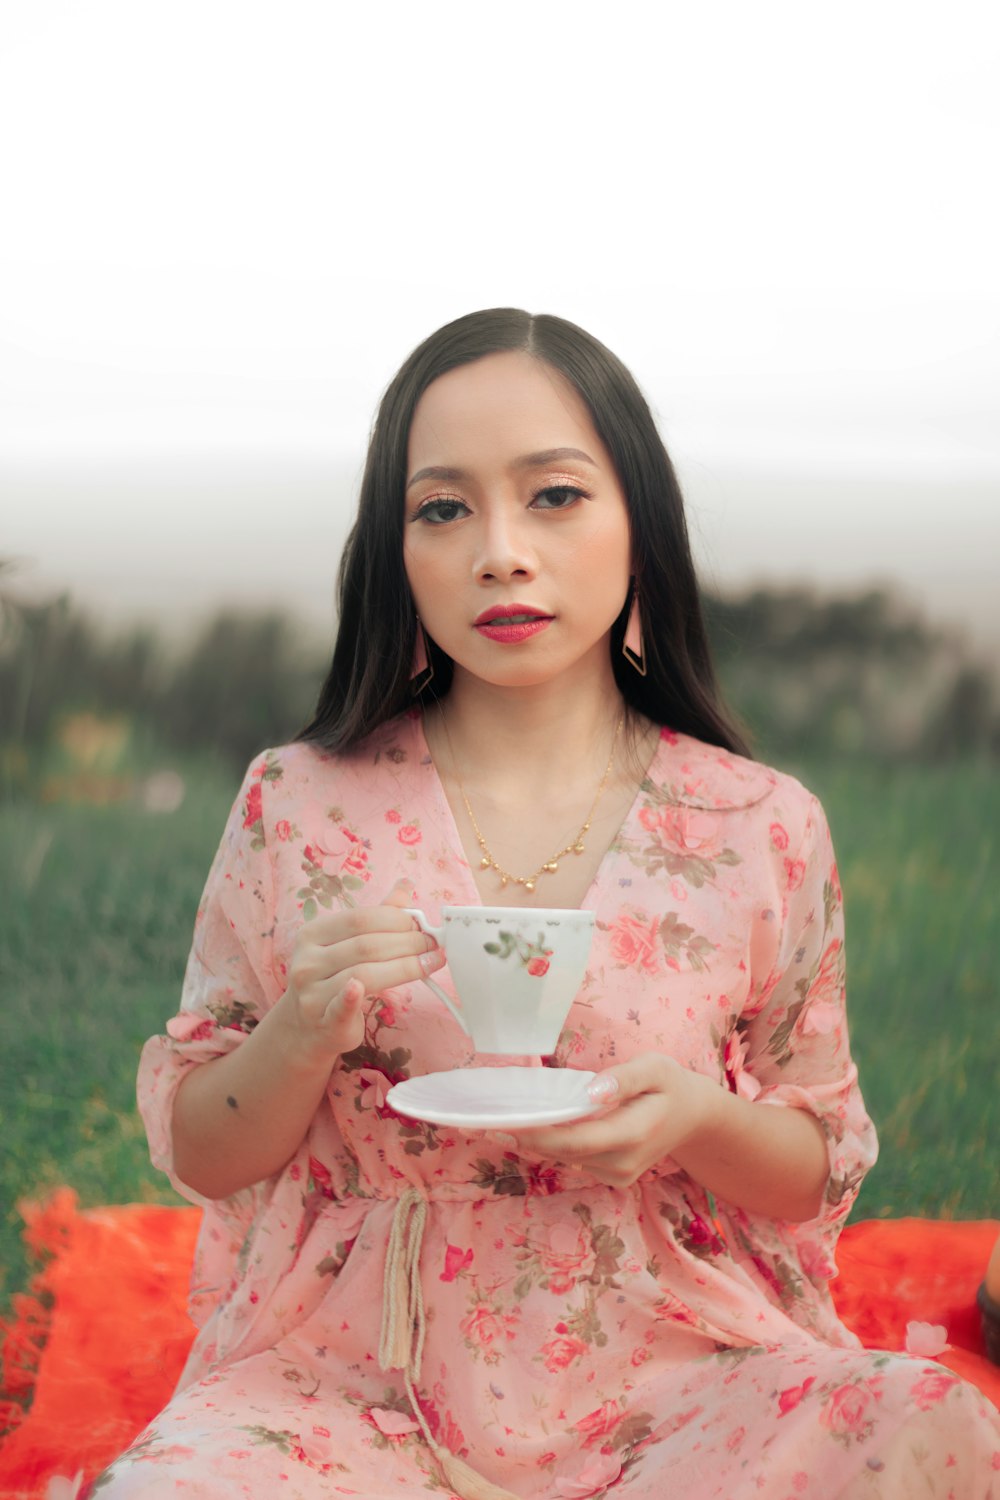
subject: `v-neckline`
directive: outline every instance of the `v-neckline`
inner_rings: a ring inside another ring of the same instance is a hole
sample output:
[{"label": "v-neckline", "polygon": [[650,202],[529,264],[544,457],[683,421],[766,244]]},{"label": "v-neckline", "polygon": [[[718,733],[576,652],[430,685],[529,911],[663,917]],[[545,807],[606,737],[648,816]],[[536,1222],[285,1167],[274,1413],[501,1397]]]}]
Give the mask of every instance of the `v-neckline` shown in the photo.
[{"label": "v-neckline", "polygon": [[[419,712],[412,717],[418,745],[420,765],[427,768],[434,783],[434,794],[438,803],[438,819],[444,829],[449,843],[457,856],[471,898],[461,904],[484,907],[490,904],[483,901],[468,861],[454,814],[424,732],[423,714]],[[637,785],[634,796],[602,856],[579,905],[569,909],[585,911],[596,911],[600,894],[601,879],[605,866],[617,848],[625,831],[636,816],[644,784],[651,778],[668,742],[661,731],[658,735],[654,751]]]}]

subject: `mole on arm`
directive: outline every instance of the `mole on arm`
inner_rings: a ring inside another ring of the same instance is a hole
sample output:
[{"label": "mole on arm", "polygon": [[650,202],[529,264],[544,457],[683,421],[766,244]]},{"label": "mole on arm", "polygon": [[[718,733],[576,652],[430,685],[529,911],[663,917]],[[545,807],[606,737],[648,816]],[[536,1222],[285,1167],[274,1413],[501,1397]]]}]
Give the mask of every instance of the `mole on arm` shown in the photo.
[{"label": "mole on arm", "polygon": [[227,1104],[231,1109],[238,1110],[239,1107],[237,1099],[230,1094],[227,1098]]}]

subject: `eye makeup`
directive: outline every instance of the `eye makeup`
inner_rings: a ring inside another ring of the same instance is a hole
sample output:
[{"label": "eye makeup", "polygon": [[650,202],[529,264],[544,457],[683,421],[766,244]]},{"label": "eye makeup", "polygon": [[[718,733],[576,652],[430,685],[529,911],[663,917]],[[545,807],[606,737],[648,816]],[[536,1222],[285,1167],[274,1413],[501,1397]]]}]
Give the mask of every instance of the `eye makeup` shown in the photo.
[{"label": "eye makeup", "polygon": [[[592,493],[583,487],[578,479],[567,476],[555,476],[533,490],[531,496],[532,507],[541,510],[561,511],[571,509],[576,501],[593,499]],[[430,513],[432,507],[448,507],[469,513],[470,509],[466,502],[453,494],[433,494],[422,499],[409,518],[414,521],[423,520],[439,525],[458,518],[455,513],[443,519],[432,520]],[[565,505],[537,505],[538,500],[549,494],[569,495],[573,498]]]},{"label": "eye makeup", "polygon": [[[535,493],[532,498],[532,505],[541,509],[560,510],[569,509],[575,501],[591,499],[591,495],[576,485],[559,484],[544,486]],[[570,503],[565,505],[537,507],[536,502],[544,496],[551,494],[568,495],[572,497]]]},{"label": "eye makeup", "polygon": [[410,519],[414,522],[422,521],[431,525],[444,525],[459,518],[455,514],[442,517],[439,513],[435,518],[435,511],[439,509],[447,509],[469,513],[468,507],[461,501],[452,497],[431,497],[421,503]]}]

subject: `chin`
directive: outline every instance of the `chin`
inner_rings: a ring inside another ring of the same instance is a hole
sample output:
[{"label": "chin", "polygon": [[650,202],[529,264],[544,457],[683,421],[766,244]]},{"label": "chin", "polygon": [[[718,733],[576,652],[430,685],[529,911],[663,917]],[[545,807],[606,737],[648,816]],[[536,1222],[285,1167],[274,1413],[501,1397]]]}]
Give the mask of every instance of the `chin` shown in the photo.
[{"label": "chin", "polygon": [[485,673],[468,670],[468,675],[481,683],[503,689],[531,689],[551,684],[557,680],[561,674],[559,670],[541,671],[537,670],[532,672],[512,670],[508,672]]},{"label": "chin", "polygon": [[[498,654],[490,652],[487,660],[477,652],[475,660],[451,655],[456,670],[479,682],[504,689],[531,689],[554,683],[565,676],[579,673],[583,676],[597,668],[602,671],[610,661],[608,638],[607,634],[599,637],[583,650],[567,658],[552,650],[543,654],[528,643],[521,647],[504,646],[495,648]],[[501,657],[500,652],[510,653]]]},{"label": "chin", "polygon": [[565,663],[527,666],[511,663],[507,670],[481,671],[465,668],[468,675],[485,684],[507,690],[532,690],[558,684],[562,679],[574,677],[581,664],[577,660]]}]

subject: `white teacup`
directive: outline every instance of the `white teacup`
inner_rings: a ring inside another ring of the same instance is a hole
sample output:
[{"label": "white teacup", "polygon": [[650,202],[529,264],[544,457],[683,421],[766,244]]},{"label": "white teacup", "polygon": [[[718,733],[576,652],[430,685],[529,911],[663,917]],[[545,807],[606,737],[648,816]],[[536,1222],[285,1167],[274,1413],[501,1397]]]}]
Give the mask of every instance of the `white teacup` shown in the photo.
[{"label": "white teacup", "polygon": [[592,912],[572,909],[448,906],[442,908],[441,926],[434,926],[419,909],[409,909],[424,931],[435,938],[444,950],[461,1011],[431,978],[423,980],[457,1020],[480,1052],[542,1056],[554,1052],[565,1019],[585,977],[595,918]]}]

